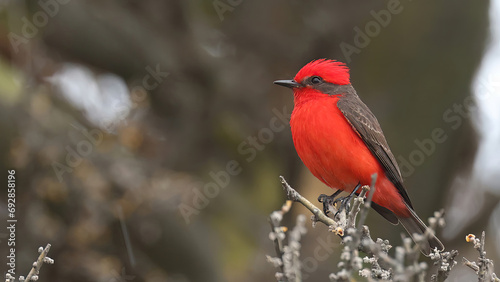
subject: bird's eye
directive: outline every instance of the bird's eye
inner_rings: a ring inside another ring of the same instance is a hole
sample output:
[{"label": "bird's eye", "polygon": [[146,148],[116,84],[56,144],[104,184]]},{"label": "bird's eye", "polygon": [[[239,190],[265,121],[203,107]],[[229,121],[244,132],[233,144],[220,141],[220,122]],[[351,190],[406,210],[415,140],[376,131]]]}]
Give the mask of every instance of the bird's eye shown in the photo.
[{"label": "bird's eye", "polygon": [[322,82],[322,78],[317,76],[315,76],[311,78],[311,83],[314,84],[318,84]]}]

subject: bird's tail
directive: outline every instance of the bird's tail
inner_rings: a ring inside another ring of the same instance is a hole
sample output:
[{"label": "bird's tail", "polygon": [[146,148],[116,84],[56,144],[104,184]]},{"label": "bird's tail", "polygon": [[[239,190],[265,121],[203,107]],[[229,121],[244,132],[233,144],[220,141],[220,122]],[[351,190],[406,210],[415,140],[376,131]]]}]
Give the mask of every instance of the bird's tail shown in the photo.
[{"label": "bird's tail", "polygon": [[410,217],[404,217],[396,215],[398,219],[409,234],[415,242],[414,233],[419,234],[427,237],[427,240],[420,244],[421,250],[425,256],[429,256],[432,249],[436,248],[439,250],[444,250],[444,246],[438,238],[433,234],[426,234],[426,231],[428,228],[412,209],[407,204],[407,207],[410,212]]}]

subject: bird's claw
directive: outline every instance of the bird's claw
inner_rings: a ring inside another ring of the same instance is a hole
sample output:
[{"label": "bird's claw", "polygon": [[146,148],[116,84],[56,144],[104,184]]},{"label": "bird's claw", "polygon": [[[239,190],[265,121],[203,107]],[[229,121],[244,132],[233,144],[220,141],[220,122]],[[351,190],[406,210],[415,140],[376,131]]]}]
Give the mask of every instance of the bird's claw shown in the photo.
[{"label": "bird's claw", "polygon": [[350,202],[353,197],[354,194],[351,194],[345,197],[340,197],[336,199],[333,203],[335,205],[338,203],[340,203],[337,211],[334,216],[335,217],[341,212],[344,210],[347,212],[345,213],[349,213],[350,209]]},{"label": "bird's claw", "polygon": [[318,202],[323,203],[323,211],[325,215],[328,215],[329,209],[328,207],[333,204],[333,200],[332,197],[325,194],[320,194],[318,198]]},{"label": "bird's claw", "polygon": [[361,186],[362,185],[358,183],[358,184],[354,189],[348,196],[344,197],[340,197],[336,198],[341,192],[341,190],[336,191],[335,193],[330,196],[323,194],[322,194],[318,197],[318,201],[323,204],[323,210],[324,214],[328,216],[329,210],[330,212],[329,207],[337,205],[337,203],[340,203],[338,208],[334,216],[334,219],[341,211],[345,210],[348,214],[350,210],[350,202],[356,193],[357,191]]},{"label": "bird's claw", "polygon": [[323,203],[323,210],[324,214],[328,216],[329,210],[330,212],[329,207],[335,205],[335,204],[338,199],[334,199],[341,193],[341,190],[336,191],[336,192],[329,196],[324,194],[322,194],[318,197],[318,201],[321,203]]}]

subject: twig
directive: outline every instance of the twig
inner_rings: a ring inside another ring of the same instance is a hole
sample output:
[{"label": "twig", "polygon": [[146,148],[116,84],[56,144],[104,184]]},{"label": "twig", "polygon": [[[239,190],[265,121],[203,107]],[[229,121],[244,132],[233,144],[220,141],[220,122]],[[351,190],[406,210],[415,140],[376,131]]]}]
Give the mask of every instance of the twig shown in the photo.
[{"label": "twig", "polygon": [[[388,252],[392,247],[389,242],[378,238],[375,242],[371,237],[369,229],[364,223],[370,208],[373,195],[375,191],[376,175],[373,175],[371,186],[363,186],[360,194],[353,199],[352,209],[348,212],[346,208],[338,212],[332,204],[328,202],[325,208],[335,214],[334,218],[327,217],[324,212],[302,196],[288,184],[284,178],[280,177],[283,188],[286,192],[288,199],[300,203],[313,213],[313,223],[321,222],[329,227],[329,231],[334,232],[341,237],[344,246],[340,255],[341,260],[338,265],[339,270],[329,276],[331,281],[351,281],[353,273],[357,271],[360,276],[365,277],[370,281],[382,279],[396,281],[425,281],[427,267],[427,263],[418,261],[420,254],[419,246],[413,244],[411,238],[403,236],[403,246],[396,247],[395,257],[388,256]],[[456,263],[454,259],[457,255],[458,251],[442,252],[436,249],[431,254],[431,258],[438,267],[437,274],[433,274],[433,281],[444,281],[453,267]],[[435,213],[429,220],[429,227],[425,234],[417,238],[416,242],[418,245],[420,240],[427,240],[435,231],[439,227],[444,226],[443,211]],[[368,254],[362,260],[359,255],[359,251]],[[363,263],[368,263],[372,267],[362,269]],[[356,224],[356,220],[359,213],[359,218]],[[493,273],[491,277],[497,277]]]},{"label": "twig", "polygon": [[[355,228],[357,215],[361,210],[361,206],[365,207],[364,203],[364,199],[368,191],[372,189],[368,186],[363,186],[361,191],[359,195],[353,199],[354,202],[352,208],[347,217],[347,222],[346,227],[349,228]],[[366,214],[367,209],[363,209],[362,215]],[[366,201],[370,206],[371,200],[370,201]],[[363,220],[363,222],[366,217],[367,216],[364,216]]]},{"label": "twig", "polygon": [[369,210],[371,206],[372,199],[376,189],[375,185],[377,178],[378,177],[376,173],[372,175],[372,182],[370,186],[370,192],[368,196],[367,200],[364,205],[363,211],[361,212],[360,219],[358,223],[358,231],[361,231],[362,227],[363,226],[367,216]]},{"label": "twig", "polygon": [[[40,254],[36,262],[33,263],[33,267],[32,268],[27,276],[25,281],[37,281],[38,279],[39,272],[41,268],[44,263],[53,264],[54,264],[54,260],[48,257],[47,256],[49,251],[51,247],[51,244],[46,244],[48,245],[44,248],[40,247],[39,250]],[[21,278],[20,276],[20,281],[22,281]]]},{"label": "twig", "polygon": [[285,214],[289,211],[291,207],[292,201],[286,201],[282,206],[281,210],[275,211],[270,215],[269,222],[273,231],[270,234],[270,238],[275,244],[275,248],[276,254],[279,259],[274,261],[275,266],[279,267],[282,273],[284,273],[284,267],[282,259],[284,253],[283,246],[283,240],[285,239],[284,228],[280,226],[284,214]]},{"label": "twig", "polygon": [[287,228],[281,225],[282,218],[290,209],[292,204],[292,200],[287,200],[280,210],[272,212],[269,219],[272,230],[270,234],[270,239],[274,241],[276,253],[277,257],[273,257],[267,256],[267,260],[275,266],[280,268],[280,271],[275,274],[277,281],[302,281],[301,272],[301,264],[299,259],[300,249],[300,242],[302,235],[306,233],[305,223],[305,219],[304,215],[297,217],[296,225],[289,233],[288,240],[288,244],[285,243]]},{"label": "twig", "polygon": [[283,176],[280,176],[281,183],[283,188],[286,192],[287,193],[287,197],[289,200],[299,202],[312,212],[316,219],[316,220],[321,222],[328,226],[336,225],[336,222],[332,219],[328,217],[319,209],[313,204],[301,195],[289,185],[286,181]]},{"label": "twig", "polygon": [[[342,262],[339,264],[340,272],[330,274],[330,281],[349,281],[353,272],[361,270],[363,261],[359,256],[359,251],[365,243],[370,244],[370,240],[366,239],[366,236],[363,240],[363,234],[361,231],[369,209],[371,205],[371,200],[374,193],[377,176],[375,173],[372,177],[372,181],[371,186],[363,186],[361,191],[354,201],[352,209],[347,216],[347,222],[345,227],[347,231],[345,236],[343,238],[344,247],[341,255]],[[358,228],[356,228],[356,218],[359,212],[361,213]],[[370,194],[365,202],[365,196],[370,190]],[[365,241],[362,245],[362,240]]]},{"label": "twig", "polygon": [[431,282],[444,282],[448,277],[451,270],[457,263],[454,258],[458,255],[458,250],[453,250],[449,252],[434,252],[430,254],[430,258],[434,261],[434,265],[438,266],[437,274],[431,275]]},{"label": "twig", "polygon": [[478,276],[478,282],[487,281],[491,281],[500,282],[500,280],[497,276],[493,271],[493,261],[487,258],[486,259],[485,242],[485,232],[483,231],[480,240],[474,234],[470,234],[466,236],[466,241],[474,244],[474,248],[479,252],[479,257],[477,262],[472,262],[468,260],[464,257],[463,260],[463,264],[474,270]]},{"label": "twig", "polygon": [[[363,186],[359,196],[355,197],[355,203],[349,215],[347,215],[345,209],[335,218],[335,220],[325,215],[322,210],[317,207],[291,187],[284,178],[285,177],[280,176],[281,183],[283,188],[286,192],[288,199],[300,203],[313,213],[313,222],[321,222],[327,226],[328,226],[330,231],[334,232],[342,238],[344,235],[344,231],[349,227],[354,227],[357,215],[360,211],[360,207],[362,203],[366,203],[363,206],[363,212],[361,213],[360,220],[364,222],[371,203],[371,199],[375,190],[374,184],[376,180],[376,175],[374,175],[372,179],[372,187],[367,186]],[[364,197],[368,191],[373,191],[369,194],[368,201],[364,202]],[[361,251],[369,253],[369,249],[362,249]],[[366,239],[364,236],[360,239]],[[336,211],[332,207],[330,209]]]},{"label": "twig", "polygon": [[[47,244],[46,248],[40,247],[39,247],[38,251],[40,254],[37,260],[37,261],[34,262],[32,267],[26,278],[25,279],[23,275],[19,277],[19,281],[23,282],[24,280],[25,282],[32,281],[37,281],[39,278],[39,272],[41,268],[44,263],[50,264],[54,264],[54,259],[50,258],[47,256],[51,246],[51,244]],[[6,282],[13,282],[15,281],[15,277],[11,276],[8,272],[6,275]]]},{"label": "twig", "polygon": [[[432,250],[430,257],[433,261],[433,265],[437,267],[437,273],[431,275],[431,282],[444,282],[448,277],[452,269],[458,262],[454,260],[458,254],[458,250],[453,250],[446,252]],[[445,226],[444,217],[444,209],[434,213],[433,217],[429,218],[429,229],[432,230],[437,230],[437,228],[441,228]],[[425,234],[431,234],[428,230]]]},{"label": "twig", "polygon": [[306,219],[304,215],[299,215],[297,218],[295,227],[289,232],[288,240],[288,244],[284,247],[285,251],[284,261],[285,269],[285,276],[296,281],[302,281],[301,267],[301,263],[299,259],[301,246],[300,242],[302,235],[306,234],[307,230],[305,226]]}]

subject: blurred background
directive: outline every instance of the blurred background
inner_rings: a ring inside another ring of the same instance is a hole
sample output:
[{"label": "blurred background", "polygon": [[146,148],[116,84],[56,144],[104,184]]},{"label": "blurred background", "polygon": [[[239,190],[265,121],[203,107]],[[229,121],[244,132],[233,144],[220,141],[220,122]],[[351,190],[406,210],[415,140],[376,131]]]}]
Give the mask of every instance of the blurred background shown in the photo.
[{"label": "blurred background", "polygon": [[[288,124],[293,105],[292,91],[271,84],[276,79],[291,79],[304,64],[316,58],[330,58],[345,62],[351,69],[351,80],[363,100],[374,111],[399,162],[414,206],[424,220],[443,207],[447,213],[447,227],[438,234],[448,249],[458,249],[461,255],[449,281],[475,281],[475,273],[460,264],[462,255],[474,261],[478,253],[464,241],[465,235],[486,230],[488,257],[500,262],[500,185],[496,182],[500,175],[500,70],[500,1],[312,1],[255,1],[233,0],[188,1],[122,0],[97,1],[66,0],[14,1],[0,1],[0,150],[5,189],[0,189],[0,215],[7,225],[7,169],[16,170],[16,275],[26,275],[37,255],[37,247],[50,243],[55,265],[43,266],[39,281],[273,281],[276,270],[266,262],[265,254],[275,256],[267,215],[280,208],[285,198],[278,177],[282,174],[294,188],[315,203],[318,194],[332,192],[309,173],[295,153]],[[301,243],[306,281],[326,281],[338,262],[338,239],[326,232],[327,227],[307,224],[308,232]],[[372,211],[368,220],[373,236],[389,239],[393,245],[401,245],[402,226],[392,226]],[[8,232],[3,227],[0,233],[0,265],[6,266]],[[283,223],[293,227],[297,214],[310,214],[296,203]],[[318,258],[318,245],[324,251]]]}]

